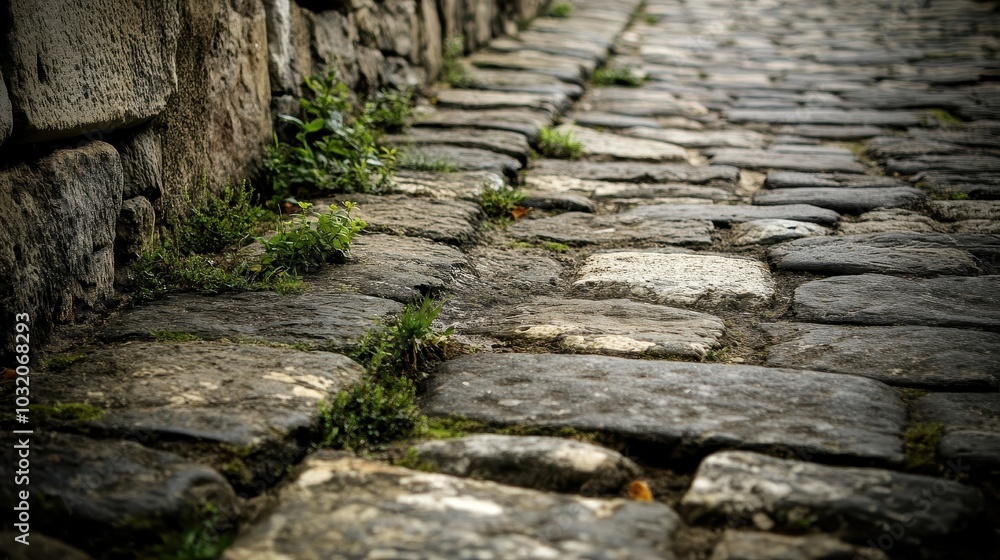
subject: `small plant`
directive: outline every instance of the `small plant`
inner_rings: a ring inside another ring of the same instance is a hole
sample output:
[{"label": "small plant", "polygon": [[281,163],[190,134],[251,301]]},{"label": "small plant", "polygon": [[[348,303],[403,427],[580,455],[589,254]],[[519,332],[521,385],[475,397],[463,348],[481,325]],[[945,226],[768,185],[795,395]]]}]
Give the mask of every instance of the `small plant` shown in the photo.
[{"label": "small plant", "polygon": [[557,253],[564,253],[569,250],[569,246],[565,244],[556,242],[546,242],[541,246],[546,250]]},{"label": "small plant", "polygon": [[574,12],[574,8],[573,4],[565,0],[558,0],[550,5],[546,13],[547,17],[558,18],[567,18]]},{"label": "small plant", "polygon": [[367,102],[365,111],[370,117],[372,125],[386,132],[398,132],[407,128],[413,113],[413,93],[408,90],[403,91],[384,89]]},{"label": "small plant", "polygon": [[61,403],[54,405],[30,405],[29,407],[32,413],[42,418],[59,421],[77,421],[82,422],[93,421],[99,419],[105,415],[106,411],[99,407],[84,403]]},{"label": "small plant", "polygon": [[217,195],[213,195],[207,187],[207,179],[203,179],[199,192],[199,200],[195,203],[187,195],[187,202],[193,206],[191,214],[176,231],[175,238],[178,242],[178,249],[184,254],[217,252],[231,246],[240,246],[252,238],[252,235],[262,224],[274,220],[274,215],[258,205],[257,197],[245,179],[239,186],[227,186]]},{"label": "small plant", "polygon": [[508,225],[514,217],[515,209],[520,208],[520,204],[525,199],[525,195],[521,190],[508,187],[498,188],[500,189],[486,188],[482,191],[480,198],[480,202],[485,214],[490,218],[501,225]]},{"label": "small plant", "polygon": [[405,169],[416,171],[433,172],[441,172],[448,173],[456,171],[455,166],[449,161],[443,158],[438,158],[432,157],[418,151],[406,151],[401,156],[399,162],[399,167]]},{"label": "small plant", "polygon": [[629,66],[612,66],[599,69],[593,74],[592,81],[593,84],[600,87],[617,85],[631,87],[641,87],[648,79],[648,74],[642,73]]},{"label": "small plant", "polygon": [[538,142],[538,149],[540,154],[545,157],[563,159],[579,159],[583,153],[583,144],[574,138],[572,131],[559,132],[549,127],[544,127],[539,131]]},{"label": "small plant", "polygon": [[645,23],[649,25],[654,25],[658,23],[660,19],[656,16],[652,14],[647,14],[644,19]]},{"label": "small plant", "polygon": [[434,464],[430,462],[420,460],[418,450],[412,447],[407,450],[407,455],[403,458],[394,461],[394,465],[402,467],[427,472],[435,472],[436,468]]},{"label": "small plant", "polygon": [[904,432],[904,443],[907,465],[911,470],[926,470],[936,465],[936,450],[944,433],[944,425],[939,423],[916,423]]},{"label": "small plant", "polygon": [[86,359],[87,355],[85,354],[77,354],[67,353],[54,356],[43,360],[42,364],[44,368],[50,371],[61,371],[67,369],[77,362]]},{"label": "small plant", "polygon": [[274,275],[289,274],[296,275],[300,272],[314,271],[320,267],[323,263],[341,259],[345,256],[355,235],[361,231],[367,224],[359,218],[354,218],[350,214],[356,207],[352,202],[345,202],[343,210],[333,204],[327,212],[315,215],[310,213],[312,203],[300,202],[303,213],[294,215],[290,220],[281,222],[274,236],[260,239],[265,251],[260,257],[259,266],[265,280],[270,280]]},{"label": "small plant", "polygon": [[432,324],[442,310],[443,303],[426,296],[419,305],[408,304],[394,324],[370,331],[360,342],[354,357],[370,371],[381,375],[399,375],[415,378],[419,375],[419,370],[429,362],[444,359],[446,339],[454,332],[450,328],[442,332],[437,332],[432,328]]},{"label": "small plant", "polygon": [[444,82],[456,88],[466,88],[473,85],[473,80],[469,72],[460,59],[464,55],[465,49],[465,40],[463,35],[456,35],[447,39],[444,47],[443,66],[442,78]]}]

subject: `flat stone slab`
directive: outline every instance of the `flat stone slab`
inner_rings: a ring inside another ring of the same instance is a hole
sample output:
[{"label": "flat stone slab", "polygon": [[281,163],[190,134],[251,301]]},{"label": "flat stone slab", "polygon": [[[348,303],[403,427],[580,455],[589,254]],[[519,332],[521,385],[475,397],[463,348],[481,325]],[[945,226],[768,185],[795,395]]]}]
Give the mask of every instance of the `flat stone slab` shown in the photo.
[{"label": "flat stone slab", "polygon": [[908,182],[892,177],[851,174],[827,173],[807,173],[787,171],[776,171],[768,173],[765,186],[771,189],[796,188],[852,188],[901,187],[909,186]]},{"label": "flat stone slab", "polygon": [[885,134],[885,130],[872,126],[846,126],[824,125],[794,125],[779,128],[776,132],[808,138],[842,141],[861,140]]},{"label": "flat stone slab", "polygon": [[572,121],[579,125],[584,126],[607,129],[623,129],[635,127],[640,127],[654,129],[660,125],[655,118],[650,117],[616,114],[603,111],[582,111],[571,114]]},{"label": "flat stone slab", "polygon": [[467,58],[472,65],[479,68],[516,70],[546,75],[555,77],[562,81],[583,86],[585,77],[591,75],[597,64],[592,60],[588,60],[575,57],[555,55],[538,51],[521,50],[514,52],[490,52],[480,51]]},{"label": "flat stone slab", "polygon": [[472,128],[482,130],[500,130],[516,132],[532,139],[536,137],[540,129],[550,124],[551,116],[548,112],[540,110],[518,109],[467,111],[456,109],[437,109],[432,112],[415,118],[414,127],[459,128]]},{"label": "flat stone slab", "polygon": [[387,145],[404,146],[410,144],[422,147],[437,144],[454,145],[469,148],[482,149],[516,158],[522,164],[526,163],[531,150],[528,140],[524,135],[504,130],[494,130],[487,134],[483,134],[482,130],[471,128],[446,128],[412,127],[403,134],[387,135],[382,138],[382,142]]},{"label": "flat stone slab", "polygon": [[507,183],[502,174],[486,172],[421,172],[409,170],[400,170],[395,175],[392,188],[392,192],[424,197],[437,198],[455,198],[469,201],[478,204],[482,193],[486,188],[499,189],[504,188]]},{"label": "flat stone slab", "polygon": [[760,219],[735,224],[730,228],[732,244],[741,245],[767,245],[780,242],[808,237],[828,235],[832,232],[827,228],[813,223],[780,219]]},{"label": "flat stone slab", "polygon": [[769,347],[766,365],[771,366],[860,375],[891,385],[941,391],[997,391],[1000,387],[1000,334],[969,330],[914,326],[878,327],[837,326],[802,323],[764,324],[764,329],[775,343]]},{"label": "flat stone slab", "polygon": [[699,359],[720,345],[725,328],[721,318],[687,310],[620,299],[599,300],[563,299],[540,297],[504,311],[503,316],[485,329],[499,337],[555,345],[563,352],[657,358],[680,357]]},{"label": "flat stone slab", "polygon": [[632,252],[597,253],[587,258],[573,284],[573,292],[591,297],[608,298],[632,298],[664,304],[706,308],[729,307],[762,307],[770,304],[775,294],[774,283],[765,264],[755,260],[708,255]]},{"label": "flat stone slab", "polygon": [[583,89],[580,85],[568,83],[560,80],[556,77],[513,70],[487,69],[466,66],[471,87],[483,90],[504,91],[547,94],[552,93],[563,94],[573,99],[581,97],[583,93]]},{"label": "flat stone slab", "polygon": [[436,472],[462,477],[493,481],[503,484],[550,491],[595,494],[620,491],[624,485],[640,476],[641,470],[634,462],[618,453],[596,445],[554,437],[529,436],[525,437],[494,434],[482,434],[462,438],[424,442],[415,447],[418,461],[432,466]]},{"label": "flat stone slab", "polygon": [[945,225],[917,211],[896,208],[894,209],[882,209],[864,213],[852,221],[842,220],[838,225],[838,230],[844,235],[855,235],[898,232],[903,233],[930,233],[946,231]]},{"label": "flat stone slab", "polygon": [[383,321],[402,310],[401,304],[391,300],[344,292],[338,288],[315,286],[300,294],[284,296],[268,292],[258,292],[212,296],[181,294],[139,306],[114,317],[102,327],[99,337],[104,340],[149,339],[156,332],[182,332],[208,339],[233,338],[292,344],[301,344],[313,349],[338,351],[350,349],[378,321]]},{"label": "flat stone slab", "polygon": [[5,560],[47,560],[55,558],[62,560],[93,560],[93,557],[77,548],[66,544],[36,531],[31,530],[28,547],[15,540],[21,533],[9,531],[0,532],[0,553],[5,554]]},{"label": "flat stone slab", "polygon": [[681,500],[679,510],[688,522],[700,523],[729,518],[750,518],[755,515],[765,514],[777,526],[787,530],[806,522],[826,532],[832,532],[847,540],[861,543],[876,539],[891,528],[906,523],[897,542],[909,546],[919,546],[924,540],[954,535],[967,528],[984,507],[980,491],[951,480],[869,468],[834,467],[793,460],[784,460],[744,451],[725,451],[707,457],[700,465],[690,488]]},{"label": "flat stone slab", "polygon": [[[240,506],[233,490],[221,475],[208,467],[190,462],[172,453],[150,449],[125,439],[98,440],[76,435],[36,431],[30,442],[30,493],[31,547],[35,544],[35,528],[44,527],[47,535],[64,541],[98,557],[105,556],[111,549],[140,553],[146,545],[161,543],[163,537],[175,532],[186,523],[199,522],[203,519],[202,507],[210,502],[221,519],[238,519]],[[13,466],[17,464],[13,443],[3,446],[2,458],[11,466],[10,475],[0,480],[0,497],[13,506],[19,503],[15,496],[26,487],[14,485]]]},{"label": "flat stone slab", "polygon": [[596,500],[531,490],[431,473],[419,472],[354,458],[336,458],[333,454],[321,453],[306,460],[296,481],[282,489],[272,509],[241,535],[223,554],[222,560],[247,560],[263,558],[332,558],[337,557],[382,558],[540,558],[673,559],[672,535],[681,524],[676,514],[666,505],[620,500]]},{"label": "flat stone slab", "polygon": [[888,560],[887,556],[876,548],[854,546],[827,535],[817,535],[793,536],[747,531],[730,530],[725,531],[721,540],[713,550],[711,560],[844,560],[852,559],[867,560]]},{"label": "flat stone slab", "polygon": [[717,204],[659,204],[638,207],[622,213],[622,215],[643,217],[662,220],[707,220],[720,225],[767,219],[779,219],[828,225],[836,223],[840,217],[836,211],[803,204],[793,204],[777,206],[760,206]]},{"label": "flat stone slab", "polygon": [[[93,353],[67,370],[47,373],[48,378],[59,381],[40,393],[46,402],[82,402],[107,410],[103,417],[88,423],[91,429],[144,440],[216,444],[241,449],[242,470],[230,473],[233,485],[243,488],[259,477],[273,477],[274,463],[291,462],[305,454],[309,434],[317,431],[321,422],[320,401],[335,399],[338,393],[360,383],[364,368],[343,355],[326,352],[306,352],[285,348],[203,342],[178,344],[134,342]],[[221,469],[233,458],[228,456],[215,466]],[[195,449],[177,451],[181,453],[195,453]]]},{"label": "flat stone slab", "polygon": [[958,277],[943,277],[928,279],[909,279],[883,275],[865,274],[866,275],[833,277],[806,283],[795,290],[793,307],[797,320],[824,323],[843,323],[867,325],[917,325],[1000,330],[1000,276]]},{"label": "flat stone slab", "polygon": [[571,135],[574,140],[580,142],[583,147],[583,157],[654,162],[686,161],[687,153],[685,149],[677,145],[659,141],[625,136],[566,124],[556,128],[557,132]]},{"label": "flat stone slab", "polygon": [[1000,473],[1000,394],[994,393],[982,394],[935,393],[921,398],[914,405],[913,415],[915,421],[943,425],[944,433],[937,447],[938,462],[945,463],[952,474],[963,474],[980,479],[994,477]]},{"label": "flat stone slab", "polygon": [[718,165],[729,165],[742,168],[753,169],[784,169],[802,171],[863,173],[867,170],[863,164],[855,161],[852,155],[828,154],[806,154],[786,153],[768,150],[729,148],[720,148],[713,151],[712,163]]},{"label": "flat stone slab", "polygon": [[597,203],[585,196],[570,192],[561,192],[541,190],[524,190],[525,197],[520,204],[527,207],[551,210],[560,210],[593,213],[598,211]]},{"label": "flat stone slab", "polygon": [[889,158],[884,165],[889,172],[907,175],[913,175],[926,170],[939,170],[974,173],[990,173],[995,174],[1000,172],[1000,158],[981,154],[958,154],[954,155],[921,155],[903,159]]},{"label": "flat stone slab", "polygon": [[445,165],[452,170],[459,171],[483,171],[501,174],[516,182],[519,171],[523,164],[518,158],[484,149],[475,148],[444,144],[431,144],[427,145],[399,147],[398,156],[401,165],[412,167],[419,170],[423,166],[430,164],[437,165]]},{"label": "flat stone slab", "polygon": [[972,220],[979,220],[1000,221],[1000,201],[988,200],[962,200],[958,201],[930,201],[931,210],[939,219],[947,221]]},{"label": "flat stone slab", "polygon": [[622,133],[631,136],[670,143],[689,148],[733,147],[738,148],[761,148],[765,142],[765,137],[760,133],[752,131],[734,130],[693,130],[658,128],[643,126],[638,126],[624,129]]},{"label": "flat stone slab", "polygon": [[726,121],[736,124],[752,123],[783,124],[849,125],[901,127],[914,127],[921,124],[922,113],[914,111],[888,111],[827,109],[811,108],[807,110],[767,109],[732,109],[725,112]]},{"label": "flat stone slab", "polygon": [[572,177],[583,179],[616,182],[647,183],[663,183],[680,182],[694,184],[706,184],[710,183],[733,184],[738,180],[738,171],[735,167],[721,166],[693,166],[685,164],[636,162],[609,162],[573,161],[542,159],[535,162],[530,169],[531,173],[537,175],[554,175]]},{"label": "flat stone slab", "polygon": [[595,430],[661,446],[658,460],[704,454],[722,447],[793,450],[844,461],[896,463],[902,460],[902,433],[906,417],[904,406],[894,389],[868,379],[835,374],[773,369],[751,366],[625,359],[612,357],[550,354],[483,354],[466,356],[446,362],[431,376],[422,410],[436,416],[461,416],[484,422]]},{"label": "flat stone slab", "polygon": [[800,239],[769,247],[767,254],[769,261],[780,270],[832,275],[875,273],[893,275],[973,275],[982,272],[977,260],[970,252],[960,249],[961,245],[948,236],[933,234],[928,235],[897,233],[822,238]]},{"label": "flat stone slab", "polygon": [[[439,198],[414,197],[403,195],[356,195],[338,195],[337,201],[354,201],[359,205],[354,215],[363,219],[368,223],[365,231],[387,233],[394,235],[425,238],[453,245],[463,245],[471,243],[475,237],[478,223],[483,215],[480,205],[468,201]],[[324,212],[329,200],[316,200],[316,212]]]},{"label": "flat stone slab", "polygon": [[675,245],[695,246],[712,244],[711,235],[714,228],[710,221],[700,220],[689,220],[667,221],[621,214],[604,215],[576,212],[569,212],[551,217],[518,221],[507,230],[515,238],[525,240],[553,241],[571,245],[613,244],[628,243],[659,243]]},{"label": "flat stone slab", "polygon": [[467,268],[468,262],[463,253],[453,247],[427,240],[416,238],[404,238],[382,234],[356,236],[352,244],[350,255],[345,263],[334,267],[325,267],[315,275],[314,281],[338,287],[343,286],[350,291],[407,303],[421,300],[425,295],[442,296],[452,284],[458,272]]},{"label": "flat stone slab", "polygon": [[459,109],[468,111],[473,110],[489,110],[519,108],[538,109],[554,113],[564,110],[569,105],[569,99],[563,94],[546,94],[515,92],[503,92],[466,89],[443,89],[435,94],[437,107]]},{"label": "flat stone slab", "polygon": [[645,183],[639,184],[590,180],[564,176],[532,174],[524,178],[524,184],[534,190],[540,192],[571,193],[594,199],[641,199],[645,200],[662,199],[694,199],[710,201],[734,200],[734,195],[728,190],[716,187],[682,184],[653,184]]},{"label": "flat stone slab", "polygon": [[854,188],[846,189],[838,188],[805,188],[783,189],[759,192],[753,196],[753,205],[764,205],[807,204],[836,211],[840,213],[859,214],[879,208],[912,207],[926,200],[924,193],[911,187],[867,188]]}]

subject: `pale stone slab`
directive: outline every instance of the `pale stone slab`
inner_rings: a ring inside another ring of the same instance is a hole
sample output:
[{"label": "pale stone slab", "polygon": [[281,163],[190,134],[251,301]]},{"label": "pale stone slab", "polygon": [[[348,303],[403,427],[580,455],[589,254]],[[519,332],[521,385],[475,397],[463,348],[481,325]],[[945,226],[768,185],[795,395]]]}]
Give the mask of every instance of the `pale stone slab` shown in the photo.
[{"label": "pale stone slab", "polygon": [[711,222],[703,220],[664,221],[641,217],[618,214],[608,215],[597,215],[590,213],[568,212],[552,217],[519,221],[508,229],[509,233],[516,238],[526,240],[553,241],[571,245],[584,245],[618,243],[658,243],[689,246],[707,245],[711,243],[711,234],[714,228]]},{"label": "pale stone slab", "polygon": [[655,162],[665,162],[686,161],[687,155],[685,149],[674,144],[653,140],[624,136],[571,125],[562,125],[556,128],[557,133],[570,134],[573,139],[583,144],[583,156],[588,157]]},{"label": "pale stone slab", "polygon": [[767,245],[784,241],[808,237],[830,235],[831,229],[812,223],[792,220],[774,219],[760,219],[734,224],[731,228],[732,242],[737,245]]}]

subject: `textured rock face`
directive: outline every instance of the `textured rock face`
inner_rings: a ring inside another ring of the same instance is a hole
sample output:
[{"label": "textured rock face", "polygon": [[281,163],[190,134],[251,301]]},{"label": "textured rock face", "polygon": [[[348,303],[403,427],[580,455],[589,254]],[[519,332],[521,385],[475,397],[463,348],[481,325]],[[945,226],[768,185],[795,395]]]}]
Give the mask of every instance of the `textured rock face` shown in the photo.
[{"label": "textured rock face", "polygon": [[86,132],[130,127],[163,111],[177,84],[178,74],[175,61],[179,21],[176,1],[142,0],[138,2],[90,1],[21,0],[8,3],[7,10],[13,25],[7,38],[9,65],[4,70],[17,124],[15,134],[27,142],[67,137]]},{"label": "textured rock face", "polygon": [[282,491],[273,510],[243,535],[224,553],[223,559],[367,557],[412,558],[604,558],[608,560],[674,558],[671,549],[672,535],[680,524],[676,514],[663,504],[577,498],[391,467],[354,458],[338,458],[321,454],[308,459],[296,481]]},{"label": "textured rock face", "polygon": [[12,109],[4,79],[0,75],[0,145],[11,135],[13,127],[13,122]]},{"label": "textured rock face", "polygon": [[114,275],[114,253],[115,225],[122,202],[122,170],[118,155],[112,146],[102,142],[90,142],[80,148],[58,150],[36,160],[0,172],[0,222],[5,223],[0,233],[0,266],[5,272],[0,282],[0,297],[4,326],[8,327],[15,313],[31,313],[33,333],[43,336],[43,329],[54,323],[74,319],[75,310],[98,306],[111,294]]}]

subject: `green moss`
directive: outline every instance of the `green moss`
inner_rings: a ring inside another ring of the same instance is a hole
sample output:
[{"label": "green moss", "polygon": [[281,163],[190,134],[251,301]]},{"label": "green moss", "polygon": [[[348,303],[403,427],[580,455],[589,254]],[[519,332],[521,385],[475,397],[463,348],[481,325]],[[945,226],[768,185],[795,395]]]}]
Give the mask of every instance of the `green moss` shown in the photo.
[{"label": "green moss", "polygon": [[936,451],[944,432],[944,425],[939,423],[914,423],[904,432],[904,443],[907,465],[912,470],[923,470],[933,467],[936,463]]},{"label": "green moss", "polygon": [[198,513],[183,523],[183,528],[179,531],[169,533],[162,536],[163,543],[151,549],[153,557],[162,560],[217,560],[234,539],[235,524],[221,513],[214,504],[204,503]]},{"label": "green moss", "polygon": [[950,127],[962,124],[963,121],[945,109],[935,108],[927,111],[928,114],[935,119],[940,126]]},{"label": "green moss", "polygon": [[181,343],[198,341],[202,339],[194,334],[184,332],[176,331],[161,330],[151,332],[150,336],[155,342],[172,343]]},{"label": "green moss", "polygon": [[86,358],[87,354],[81,354],[65,353],[47,358],[42,361],[42,366],[49,371],[61,371]]},{"label": "green moss", "polygon": [[709,362],[724,363],[729,359],[730,349],[727,345],[719,348],[711,350],[700,360],[703,362]]},{"label": "green moss", "polygon": [[473,80],[470,74],[461,61],[465,48],[465,41],[463,35],[457,35],[448,38],[445,43],[443,61],[443,66],[442,77],[443,81],[452,86],[458,88],[469,87],[473,85]]},{"label": "green moss", "polygon": [[654,25],[658,23],[660,19],[656,16],[651,14],[647,14],[644,19],[645,23],[649,25]]},{"label": "green moss", "polygon": [[611,66],[599,69],[595,72],[591,80],[594,85],[599,87],[612,86],[641,87],[649,78],[648,74],[642,73],[628,66]]},{"label": "green moss", "polygon": [[565,0],[559,0],[552,3],[545,14],[549,17],[556,18],[568,18],[574,11],[574,6],[569,2]]},{"label": "green moss", "polygon": [[568,245],[556,242],[546,242],[541,246],[546,250],[557,253],[566,253],[569,249]]},{"label": "green moss", "polygon": [[416,448],[412,447],[408,449],[406,457],[394,461],[394,465],[415,470],[427,472],[436,472],[435,464],[425,461],[421,461],[419,458],[419,454]]},{"label": "green moss", "polygon": [[528,242],[518,241],[514,241],[510,243],[510,248],[515,249],[533,249],[537,247],[537,245]]},{"label": "green moss", "polygon": [[579,159],[583,153],[583,144],[575,139],[571,131],[562,132],[556,131],[549,127],[543,127],[539,132],[537,146],[540,154],[545,157],[560,159]]},{"label": "green moss", "polygon": [[970,198],[968,193],[960,192],[956,192],[947,191],[943,192],[933,192],[929,194],[929,198],[933,200],[967,200]]},{"label": "green moss", "polygon": [[86,403],[61,403],[54,405],[30,405],[29,408],[32,413],[42,418],[50,420],[65,421],[87,422],[97,420],[106,415],[106,410]]}]

